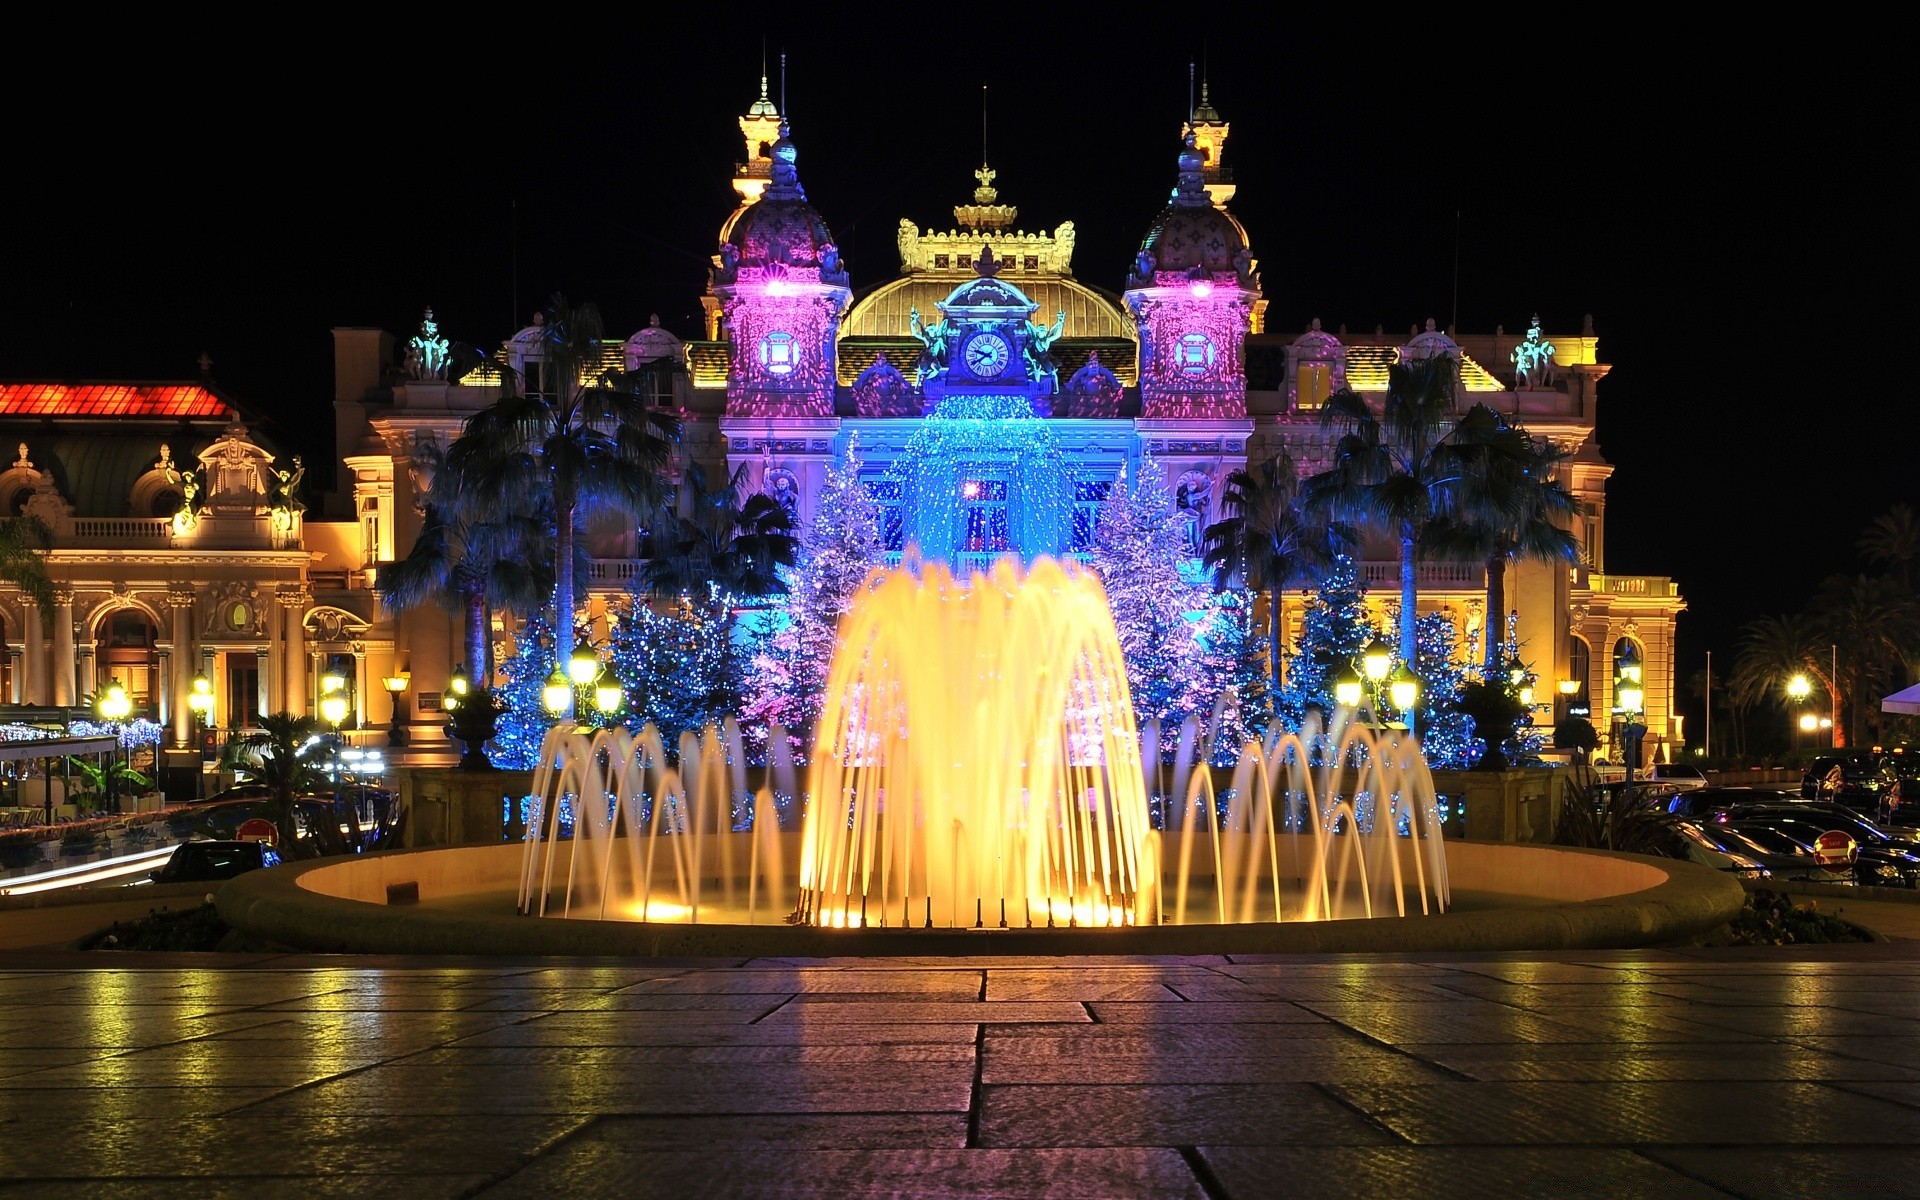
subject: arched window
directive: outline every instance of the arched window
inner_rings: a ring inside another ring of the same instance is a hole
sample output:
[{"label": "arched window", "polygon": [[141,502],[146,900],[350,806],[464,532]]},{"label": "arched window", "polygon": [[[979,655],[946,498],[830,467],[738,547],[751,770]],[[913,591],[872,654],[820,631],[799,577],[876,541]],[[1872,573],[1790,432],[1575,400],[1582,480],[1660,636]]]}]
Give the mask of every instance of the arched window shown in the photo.
[{"label": "arched window", "polygon": [[1591,670],[1591,652],[1588,643],[1577,635],[1569,635],[1568,646],[1568,678],[1578,684],[1578,688],[1567,697],[1569,713],[1575,715],[1590,714],[1591,704],[1589,693]]}]

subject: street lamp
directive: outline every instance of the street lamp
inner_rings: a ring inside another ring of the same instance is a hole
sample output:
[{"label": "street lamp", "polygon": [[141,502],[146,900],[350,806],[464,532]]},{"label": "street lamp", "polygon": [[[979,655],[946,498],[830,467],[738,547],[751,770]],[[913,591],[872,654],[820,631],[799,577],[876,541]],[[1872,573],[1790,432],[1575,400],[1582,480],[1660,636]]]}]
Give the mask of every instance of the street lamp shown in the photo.
[{"label": "street lamp", "polygon": [[1558,692],[1561,699],[1561,710],[1556,719],[1556,724],[1561,720],[1565,720],[1570,714],[1571,704],[1574,697],[1578,695],[1581,685],[1579,680],[1573,679],[1562,679],[1558,681]]},{"label": "street lamp", "polygon": [[322,695],[320,706],[322,716],[332,727],[332,759],[329,776],[330,782],[338,783],[341,735],[340,728],[346,717],[348,709],[344,675],[330,671],[322,677]]},{"label": "street lamp", "polygon": [[1622,739],[1622,757],[1626,767],[1627,781],[1632,782],[1638,769],[1640,744],[1645,732],[1644,725],[1636,723],[1636,718],[1644,709],[1644,691],[1642,683],[1642,669],[1637,651],[1630,645],[1617,657],[1614,687],[1615,706],[1621,712],[1623,720]]},{"label": "street lamp", "polygon": [[443,707],[449,710],[456,710],[468,694],[470,685],[468,677],[464,669],[464,664],[457,665],[449,679],[447,692],[443,699]]},{"label": "street lamp", "polygon": [[123,684],[117,681],[111,683],[97,701],[99,716],[113,728],[115,743],[107,776],[107,790],[108,804],[114,812],[119,813],[118,788],[120,769],[120,724],[131,712],[131,701]]},{"label": "street lamp", "polygon": [[1413,710],[1420,693],[1420,680],[1403,662],[1393,671],[1388,688],[1389,697],[1394,708],[1400,712],[1404,721],[1411,730],[1413,723]]},{"label": "street lamp", "polygon": [[392,709],[388,744],[393,747],[403,747],[409,744],[409,736],[402,719],[404,696],[410,682],[410,672],[403,670],[382,678],[382,683],[390,698]]},{"label": "street lamp", "polygon": [[544,705],[549,712],[557,718],[566,712],[572,699],[572,686],[567,675],[556,666],[549,676],[543,688],[542,696]]},{"label": "street lamp", "polygon": [[624,685],[609,666],[601,672],[594,685],[594,699],[596,707],[602,714],[611,714],[619,710],[624,701]]},{"label": "street lamp", "polygon": [[[1795,674],[1786,682],[1785,689],[1790,699],[1797,705],[1804,704],[1811,692],[1811,684],[1805,674]],[[1798,725],[1799,730],[1809,732],[1817,729],[1817,721],[1812,713],[1808,712],[1799,716]],[[1796,755],[1800,747],[1798,734],[1796,732],[1794,748]]]},{"label": "street lamp", "polygon": [[[199,735],[210,720],[214,700],[211,682],[205,674],[199,674],[193,678],[187,703],[194,717],[196,744],[200,741]],[[205,777],[205,750],[197,744],[196,750],[200,755],[195,791],[196,799],[200,796]]]},{"label": "street lamp", "polygon": [[1394,650],[1383,639],[1376,637],[1363,653],[1362,662],[1366,678],[1376,686],[1386,679],[1393,664]]},{"label": "street lamp", "polygon": [[1336,703],[1342,707],[1356,708],[1361,701],[1363,684],[1359,674],[1349,665],[1334,677],[1333,690]]}]

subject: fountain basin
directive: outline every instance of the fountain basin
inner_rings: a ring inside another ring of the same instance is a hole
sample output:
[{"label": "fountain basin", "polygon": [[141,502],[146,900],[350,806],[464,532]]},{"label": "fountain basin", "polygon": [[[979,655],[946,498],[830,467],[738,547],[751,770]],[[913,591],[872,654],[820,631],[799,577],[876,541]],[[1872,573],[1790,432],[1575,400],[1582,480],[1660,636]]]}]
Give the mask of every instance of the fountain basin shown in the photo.
[{"label": "fountain basin", "polygon": [[766,923],[699,923],[521,916],[514,909],[525,857],[520,843],[381,853],[283,866],[236,877],[223,886],[216,901],[223,920],[259,938],[308,951],[421,954],[606,956],[1081,955],[1403,952],[1631,948],[1681,942],[1719,927],[1740,911],[1745,895],[1738,882],[1707,867],[1676,860],[1546,846],[1447,841],[1444,848],[1451,885],[1476,905],[1444,914],[1345,920],[1066,928],[988,928],[825,928]]}]

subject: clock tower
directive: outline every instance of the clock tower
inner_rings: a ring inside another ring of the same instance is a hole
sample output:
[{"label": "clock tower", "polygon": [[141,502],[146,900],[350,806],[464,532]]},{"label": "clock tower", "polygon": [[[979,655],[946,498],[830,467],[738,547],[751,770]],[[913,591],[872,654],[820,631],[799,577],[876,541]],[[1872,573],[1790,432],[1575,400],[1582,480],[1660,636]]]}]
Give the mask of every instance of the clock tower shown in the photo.
[{"label": "clock tower", "polygon": [[916,309],[910,315],[911,330],[923,346],[916,377],[929,412],[947,400],[974,397],[1001,402],[1018,398],[1036,416],[1051,415],[1053,398],[1060,388],[1050,349],[1064,327],[1064,314],[1056,314],[1050,326],[1034,320],[1038,307],[1017,285],[998,277],[1003,265],[989,246],[984,247],[974,265],[977,276],[958,285],[938,307],[939,321],[928,325]]}]

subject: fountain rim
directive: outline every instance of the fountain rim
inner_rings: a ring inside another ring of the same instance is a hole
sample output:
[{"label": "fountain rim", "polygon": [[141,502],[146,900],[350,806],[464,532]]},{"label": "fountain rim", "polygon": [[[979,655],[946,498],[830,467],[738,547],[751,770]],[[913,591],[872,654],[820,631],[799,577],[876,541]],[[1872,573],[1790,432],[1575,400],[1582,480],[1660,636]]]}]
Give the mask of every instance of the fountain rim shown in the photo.
[{"label": "fountain rim", "polygon": [[312,873],[360,867],[386,877],[391,864],[412,857],[421,868],[452,870],[455,857],[490,852],[518,861],[520,843],[404,850],[293,863],[241,875],[223,884],[216,896],[217,911],[230,925],[272,943],[314,952],[513,956],[676,957],[1063,956],[1371,953],[1636,948],[1682,941],[1726,924],[1745,904],[1740,883],[1711,868],[1679,860],[1543,845],[1446,842],[1524,858],[1537,855],[1598,856],[1656,867],[1666,878],[1655,885],[1611,896],[1528,907],[1458,911],[1421,917],[1251,924],[1028,929],[825,929],[812,926],[654,923],[478,913],[345,898],[325,893],[305,881]]}]

